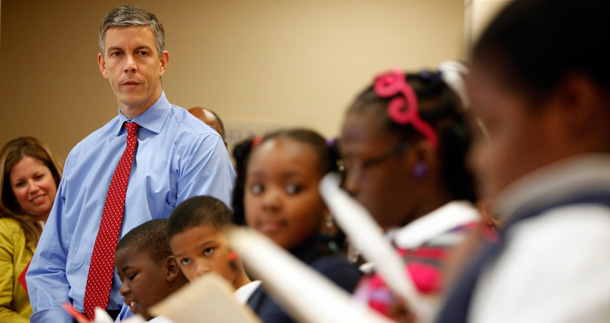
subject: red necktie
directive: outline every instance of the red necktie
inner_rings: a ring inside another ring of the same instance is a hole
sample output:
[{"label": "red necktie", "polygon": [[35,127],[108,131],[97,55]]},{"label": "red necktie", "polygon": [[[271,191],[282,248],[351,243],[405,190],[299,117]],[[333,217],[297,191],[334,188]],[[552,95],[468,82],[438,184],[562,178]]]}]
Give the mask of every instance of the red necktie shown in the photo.
[{"label": "red necktie", "polygon": [[126,148],[113,174],[103,210],[103,214],[93,251],[87,280],[84,303],[84,310],[87,316],[92,320],[95,318],[94,310],[96,306],[106,310],[108,304],[114,269],[114,253],[116,248],[124,210],[126,191],[133,158],[137,141],[137,130],[139,126],[135,123],[130,122],[124,124],[128,134]]}]

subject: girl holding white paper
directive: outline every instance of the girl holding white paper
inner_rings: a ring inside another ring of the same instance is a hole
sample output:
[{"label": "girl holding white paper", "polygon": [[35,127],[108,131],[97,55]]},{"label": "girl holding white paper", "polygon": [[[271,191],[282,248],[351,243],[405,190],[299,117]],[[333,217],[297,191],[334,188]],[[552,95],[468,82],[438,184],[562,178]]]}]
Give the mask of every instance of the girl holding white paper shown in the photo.
[{"label": "girl holding white paper", "polygon": [[[469,117],[464,107],[466,100],[460,75],[467,70],[457,62],[443,63],[441,71],[435,72],[424,71],[414,74],[405,74],[399,71],[391,71],[376,78],[371,86],[358,96],[347,112],[343,126],[340,146],[346,170],[345,189],[367,208],[380,226],[384,229],[406,264],[406,271],[421,294],[427,296],[435,296],[441,290],[443,278],[443,268],[451,248],[462,240],[468,230],[480,223],[480,215],[471,203],[475,201],[473,178],[466,164],[466,154],[472,138]],[[393,295],[379,276],[369,275],[363,279],[356,292],[356,297],[382,313],[391,316],[395,303]]]},{"label": "girl holding white paper", "polygon": [[[352,292],[361,277],[361,272],[342,255],[333,252],[320,240],[319,233],[322,226],[326,208],[318,190],[319,181],[327,172],[336,169],[336,158],[332,158],[324,138],[312,131],[300,129],[293,129],[273,133],[264,137],[260,143],[252,150],[247,167],[244,202],[246,222],[252,228],[262,233],[296,257],[331,280],[346,291]],[[259,287],[249,299],[248,304],[263,322],[290,322],[294,320],[265,292],[263,288]]]}]

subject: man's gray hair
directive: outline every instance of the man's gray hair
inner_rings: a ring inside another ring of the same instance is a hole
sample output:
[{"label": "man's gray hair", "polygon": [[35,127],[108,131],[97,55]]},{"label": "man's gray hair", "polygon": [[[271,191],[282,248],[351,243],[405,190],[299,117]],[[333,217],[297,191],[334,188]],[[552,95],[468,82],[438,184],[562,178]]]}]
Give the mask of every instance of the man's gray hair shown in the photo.
[{"label": "man's gray hair", "polygon": [[153,33],[155,38],[158,55],[160,58],[165,48],[165,40],[164,29],[161,23],[154,14],[151,13],[136,6],[128,5],[123,5],[123,6],[113,9],[107,13],[100,26],[99,39],[99,45],[101,54],[104,55],[104,42],[106,33],[108,28],[115,27],[144,26],[150,27]]}]

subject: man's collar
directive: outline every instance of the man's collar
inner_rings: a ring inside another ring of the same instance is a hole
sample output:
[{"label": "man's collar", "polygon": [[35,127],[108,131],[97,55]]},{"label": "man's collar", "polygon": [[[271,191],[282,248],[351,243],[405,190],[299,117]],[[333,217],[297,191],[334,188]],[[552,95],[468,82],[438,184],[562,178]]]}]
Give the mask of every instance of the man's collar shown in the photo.
[{"label": "man's collar", "polygon": [[145,111],[143,113],[132,119],[128,119],[119,109],[119,122],[115,133],[119,135],[123,127],[122,126],[124,122],[135,122],[141,127],[158,134],[161,130],[171,110],[171,106],[167,99],[163,91],[157,101]]}]

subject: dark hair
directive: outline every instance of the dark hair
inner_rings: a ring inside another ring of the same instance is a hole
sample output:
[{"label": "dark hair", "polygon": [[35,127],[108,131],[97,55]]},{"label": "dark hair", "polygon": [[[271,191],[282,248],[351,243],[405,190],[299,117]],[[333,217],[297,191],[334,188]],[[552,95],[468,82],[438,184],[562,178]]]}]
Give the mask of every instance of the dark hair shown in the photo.
[{"label": "dark hair", "polygon": [[321,174],[326,174],[326,173],[338,170],[338,164],[339,157],[335,149],[331,149],[325,138],[318,133],[312,130],[300,128],[279,130],[265,135],[261,141],[261,144],[272,139],[281,138],[286,138],[310,145],[315,151],[318,158]]},{"label": "dark hair", "polygon": [[[453,199],[475,200],[474,178],[466,163],[466,157],[472,138],[469,118],[458,97],[442,80],[441,74],[437,72],[423,71],[417,74],[405,74],[406,80],[415,91],[419,105],[419,114],[422,120],[430,124],[437,134],[439,145],[437,149],[441,165],[441,173],[442,179]],[[402,125],[395,122],[388,116],[387,109],[389,102],[397,96],[382,98],[376,94],[374,88],[371,86],[361,93],[356,99],[347,112],[367,113],[375,116],[381,128],[390,134],[397,136],[402,142],[410,142],[423,138],[422,134],[415,130],[411,124]]]},{"label": "dark hair", "polygon": [[167,257],[171,256],[171,252],[166,235],[167,219],[156,219],[144,223],[136,227],[130,231],[121,238],[116,247],[116,251],[127,248],[135,248],[137,252],[144,252],[148,254],[155,264],[164,261]]},{"label": "dark hair", "polygon": [[43,163],[50,171],[57,187],[59,186],[63,170],[63,165],[47,145],[41,141],[33,137],[19,137],[5,144],[0,153],[0,217],[8,217],[17,220],[24,232],[28,244],[34,247],[36,246],[42,232],[42,228],[39,222],[31,216],[24,213],[15,196],[10,183],[10,174],[14,166],[25,156],[31,157]]},{"label": "dark hair", "polygon": [[583,73],[604,89],[608,90],[610,83],[610,65],[606,61],[610,55],[610,48],[603,45],[610,28],[610,20],[607,15],[610,10],[610,0],[585,0],[581,1],[563,0],[516,0],[507,5],[491,23],[479,39],[473,50],[473,61],[492,71],[499,80],[519,91],[534,102],[543,99],[571,72]]},{"label": "dark hair", "polygon": [[251,137],[236,144],[232,152],[235,162],[236,178],[234,188],[232,194],[232,200],[231,204],[233,212],[233,223],[237,225],[244,226],[246,225],[245,215],[244,200],[246,173],[248,158],[253,146],[253,142],[256,137]]},{"label": "dark hair", "polygon": [[223,202],[216,198],[209,196],[196,196],[188,199],[179,204],[171,213],[167,227],[167,236],[169,240],[175,235],[183,232],[188,229],[199,226],[210,226],[216,230],[221,230],[232,221],[232,216],[231,211]]}]

